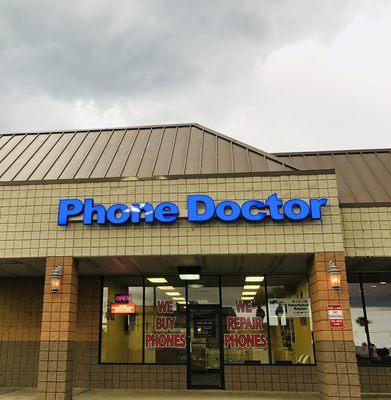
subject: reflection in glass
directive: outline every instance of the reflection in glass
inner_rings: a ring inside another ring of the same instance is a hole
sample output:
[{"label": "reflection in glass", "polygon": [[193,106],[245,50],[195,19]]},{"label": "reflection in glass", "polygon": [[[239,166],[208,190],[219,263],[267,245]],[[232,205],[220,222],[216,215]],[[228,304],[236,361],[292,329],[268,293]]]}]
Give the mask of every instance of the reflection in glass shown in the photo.
[{"label": "reflection in glass", "polygon": [[[352,318],[357,360],[359,364],[367,364],[385,366],[391,366],[391,326],[390,322],[391,316],[391,274],[355,274],[349,276],[349,281],[355,283],[349,283],[349,292],[352,314]],[[360,286],[361,282],[363,292],[361,297]],[[368,331],[369,342],[366,334],[365,329]]]},{"label": "reflection in glass", "polygon": [[352,325],[357,361],[361,364],[365,364],[369,358],[369,354],[367,342],[367,338],[365,328],[365,320],[364,311],[362,305],[362,296],[360,283],[349,283],[350,310],[351,310]]},{"label": "reflection in glass", "polygon": [[391,364],[390,350],[391,346],[391,282],[385,282],[382,284],[379,282],[373,282],[371,283],[364,283],[363,287],[366,294],[366,307],[370,340],[371,357],[373,362]]}]

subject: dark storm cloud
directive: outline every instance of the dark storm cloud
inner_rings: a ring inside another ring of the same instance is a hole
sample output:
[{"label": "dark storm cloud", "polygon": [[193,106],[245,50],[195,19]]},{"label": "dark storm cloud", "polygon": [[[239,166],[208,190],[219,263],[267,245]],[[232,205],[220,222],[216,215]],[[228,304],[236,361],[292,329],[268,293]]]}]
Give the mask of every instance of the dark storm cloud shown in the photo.
[{"label": "dark storm cloud", "polygon": [[[94,128],[161,123],[198,122],[266,150],[281,150],[353,147],[389,146],[391,80],[389,76],[391,57],[387,51],[391,28],[391,8],[389,2],[381,0],[146,0],[54,0],[0,0],[0,131],[44,130],[70,128]],[[353,144],[350,136],[354,132]]]},{"label": "dark storm cloud", "polygon": [[[20,1],[10,0],[1,2],[0,24],[1,28],[0,38],[1,76],[0,87],[2,92],[44,93],[57,98],[85,98],[92,99],[96,96],[133,96],[150,91],[156,92],[191,86],[197,87],[197,82],[204,80],[220,82],[232,79],[252,68],[257,56],[265,57],[273,49],[291,42],[305,35],[320,34],[334,34],[337,27],[345,22],[348,13],[343,6],[339,6],[340,15],[333,15],[333,7],[325,5],[324,0],[299,2],[275,1],[126,1],[119,2],[93,1]],[[331,28],[328,20],[331,16],[333,21]]]}]

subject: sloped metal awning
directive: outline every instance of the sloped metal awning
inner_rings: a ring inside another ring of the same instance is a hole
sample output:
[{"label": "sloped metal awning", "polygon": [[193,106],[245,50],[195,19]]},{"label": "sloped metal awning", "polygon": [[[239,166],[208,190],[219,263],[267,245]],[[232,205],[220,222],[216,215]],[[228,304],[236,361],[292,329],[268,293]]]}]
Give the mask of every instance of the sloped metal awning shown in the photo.
[{"label": "sloped metal awning", "polygon": [[316,152],[290,153],[279,153],[273,154],[283,161],[287,162],[296,166],[299,170],[335,169],[337,177],[337,181],[340,203],[345,206],[365,206],[378,205],[391,206],[391,149],[375,149],[373,150],[363,150]]},{"label": "sloped metal awning", "polygon": [[208,175],[295,172],[315,171],[336,170],[340,204],[344,206],[391,206],[391,149],[346,151],[291,153],[271,154],[245,144],[195,123],[185,124],[145,126],[107,129],[27,133],[5,133],[0,135],[0,183],[34,182],[53,181],[57,182],[84,179],[102,179],[204,176]]},{"label": "sloped metal awning", "polygon": [[196,124],[184,124],[125,128],[101,130],[6,134],[0,135],[0,182],[85,179],[96,178],[145,177],[254,172],[283,171],[287,170],[294,171],[298,168],[276,157]]}]

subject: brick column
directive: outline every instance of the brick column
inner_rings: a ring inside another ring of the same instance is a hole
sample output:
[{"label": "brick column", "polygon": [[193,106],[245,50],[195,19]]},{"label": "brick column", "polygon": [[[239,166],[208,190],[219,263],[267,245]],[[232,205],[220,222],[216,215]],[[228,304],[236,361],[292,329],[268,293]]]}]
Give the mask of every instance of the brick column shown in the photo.
[{"label": "brick column", "polygon": [[[309,279],[314,329],[314,334],[320,396],[324,399],[360,399],[361,395],[352,328],[348,288],[346,276],[345,257],[343,252],[335,253],[315,253]],[[329,328],[327,308],[328,304],[342,304],[345,323],[345,328]],[[339,291],[332,289],[327,272],[329,260],[334,260],[341,271],[341,287]]]},{"label": "brick column", "polygon": [[[37,400],[59,400],[72,398],[74,361],[74,338],[77,313],[77,297],[78,275],[77,265],[72,257],[48,257],[46,261],[45,281],[43,305],[39,364],[38,373]],[[50,276],[54,269],[57,265],[62,265],[62,280],[59,293],[55,294],[51,294],[50,283]]]}]

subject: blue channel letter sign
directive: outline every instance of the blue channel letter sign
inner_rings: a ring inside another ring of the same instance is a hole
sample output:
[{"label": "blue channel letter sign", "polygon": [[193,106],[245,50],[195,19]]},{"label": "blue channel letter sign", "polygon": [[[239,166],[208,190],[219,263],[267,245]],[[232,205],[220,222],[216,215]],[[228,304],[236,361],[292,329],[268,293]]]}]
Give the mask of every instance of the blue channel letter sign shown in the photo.
[{"label": "blue channel letter sign", "polygon": [[[216,202],[209,196],[204,194],[192,194],[187,196],[187,220],[192,223],[200,223],[209,221],[214,218],[226,222],[234,222],[240,219],[251,222],[258,222],[268,219],[275,221],[302,221],[306,219],[313,220],[320,220],[322,216],[322,207],[326,206],[328,201],[326,198],[311,198],[308,202],[302,199],[289,199],[283,202],[275,192],[264,201],[256,200],[248,200],[240,205],[236,202],[231,200]],[[58,216],[58,226],[66,226],[72,217],[82,217],[82,224],[87,225],[97,224],[104,225],[109,223],[115,225],[145,223],[150,224],[156,222],[164,224],[176,222],[180,215],[179,207],[174,202],[163,202],[155,206],[150,203],[134,203],[130,205],[119,203],[106,207],[101,204],[96,204],[92,198],[81,199],[61,199],[59,203]]]}]

